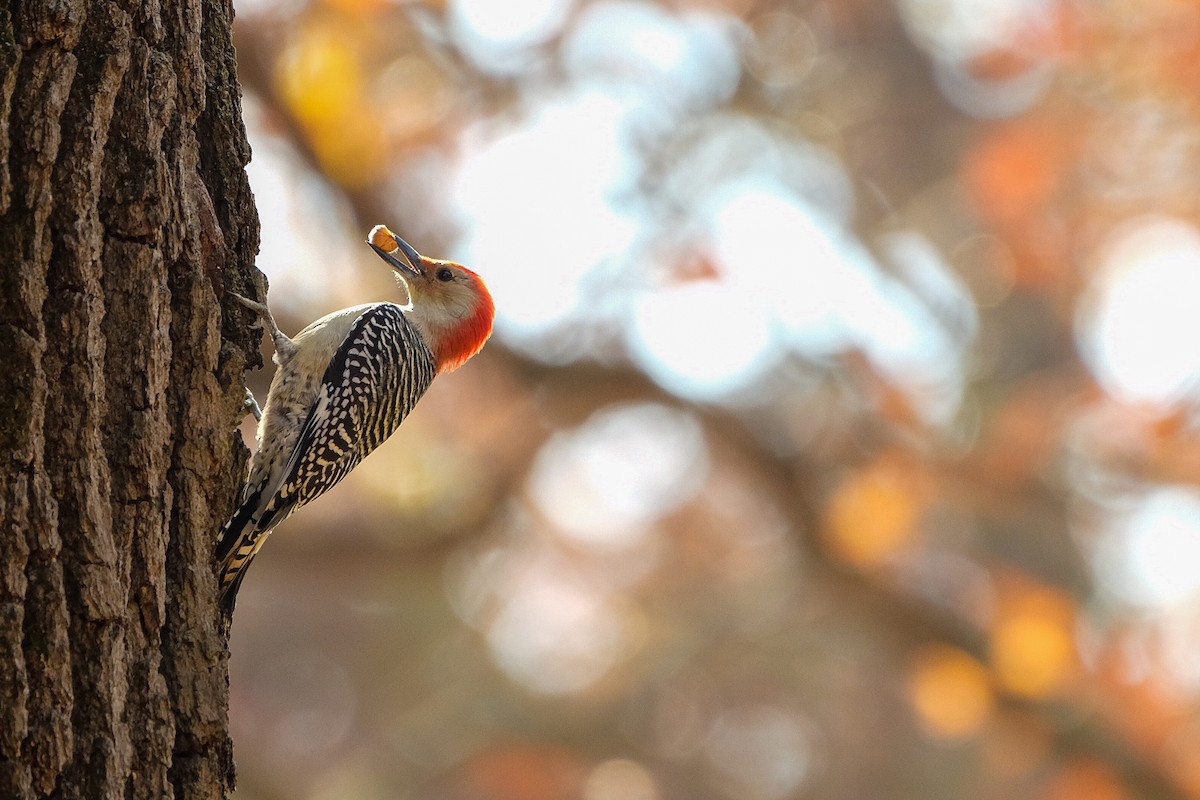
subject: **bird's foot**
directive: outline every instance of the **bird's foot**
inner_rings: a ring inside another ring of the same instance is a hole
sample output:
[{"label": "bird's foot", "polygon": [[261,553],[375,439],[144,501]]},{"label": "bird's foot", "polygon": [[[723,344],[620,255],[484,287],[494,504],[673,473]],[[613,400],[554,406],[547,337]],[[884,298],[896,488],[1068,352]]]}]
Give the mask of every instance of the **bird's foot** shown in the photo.
[{"label": "bird's foot", "polygon": [[268,324],[273,330],[273,332],[278,330],[268,306],[264,303],[257,302],[231,291],[227,293],[241,305],[254,312],[258,318],[255,323],[255,327],[263,327]]},{"label": "bird's foot", "polygon": [[278,358],[286,360],[293,353],[295,348],[291,339],[282,333],[275,321],[269,308],[266,304],[255,301],[233,292],[227,292],[231,297],[239,303],[256,314],[258,318],[256,327],[267,327],[273,339]]},{"label": "bird's foot", "polygon": [[252,414],[257,421],[261,421],[262,417],[262,411],[251,390],[247,387],[245,390],[245,395],[243,405],[244,410]]}]

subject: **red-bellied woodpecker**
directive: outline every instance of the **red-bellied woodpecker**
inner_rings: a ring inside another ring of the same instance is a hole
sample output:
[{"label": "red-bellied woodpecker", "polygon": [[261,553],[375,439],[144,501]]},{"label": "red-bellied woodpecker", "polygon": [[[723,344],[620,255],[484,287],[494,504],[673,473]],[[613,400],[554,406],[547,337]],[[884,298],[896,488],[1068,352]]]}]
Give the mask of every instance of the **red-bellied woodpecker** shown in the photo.
[{"label": "red-bellied woodpecker", "polygon": [[382,225],[372,228],[368,244],[396,271],[397,280],[408,288],[409,306],[380,302],[340,310],[314,321],[291,340],[278,329],[267,306],[233,295],[240,302],[257,313],[273,335],[277,368],[258,427],[258,445],[238,507],[221,532],[216,554],[219,562],[222,605],[231,610],[246,569],[271,530],[297,509],[329,490],[395,431],[438,374],[459,367],[480,350],[491,333],[494,314],[493,300],[480,277],[460,264],[426,258]]}]

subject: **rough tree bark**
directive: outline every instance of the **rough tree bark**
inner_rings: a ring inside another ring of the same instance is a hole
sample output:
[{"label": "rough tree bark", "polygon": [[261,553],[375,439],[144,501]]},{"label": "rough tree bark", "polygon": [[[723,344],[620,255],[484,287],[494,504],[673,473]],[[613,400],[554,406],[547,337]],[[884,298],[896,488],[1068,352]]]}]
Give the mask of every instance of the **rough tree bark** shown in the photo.
[{"label": "rough tree bark", "polygon": [[10,0],[0,11],[0,426],[0,798],[218,798],[228,795],[234,778],[227,722],[226,633],[216,604],[211,548],[245,464],[245,450],[234,434],[247,362],[257,361],[257,338],[225,298],[225,286],[252,294],[258,224],[243,166],[249,160],[234,66],[230,0]]}]

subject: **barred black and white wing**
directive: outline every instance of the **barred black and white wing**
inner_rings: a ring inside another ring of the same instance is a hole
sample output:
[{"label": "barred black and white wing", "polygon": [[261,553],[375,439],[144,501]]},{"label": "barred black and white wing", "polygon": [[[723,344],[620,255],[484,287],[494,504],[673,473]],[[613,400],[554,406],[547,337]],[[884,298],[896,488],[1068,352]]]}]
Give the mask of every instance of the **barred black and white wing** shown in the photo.
[{"label": "barred black and white wing", "polygon": [[345,477],[362,459],[390,437],[430,385],[436,372],[431,352],[397,305],[381,303],[361,316],[328,367],[314,405],[300,433],[282,483],[265,509],[266,515],[283,516],[318,497]]},{"label": "barred black and white wing", "polygon": [[329,490],[393,433],[431,384],[436,372],[433,356],[415,328],[409,323],[400,307],[387,302],[372,306],[356,319],[328,366],[286,465],[256,486],[248,486],[243,502],[223,531],[216,553],[221,562],[221,587],[223,603],[230,608],[247,567],[268,532],[297,509]]}]

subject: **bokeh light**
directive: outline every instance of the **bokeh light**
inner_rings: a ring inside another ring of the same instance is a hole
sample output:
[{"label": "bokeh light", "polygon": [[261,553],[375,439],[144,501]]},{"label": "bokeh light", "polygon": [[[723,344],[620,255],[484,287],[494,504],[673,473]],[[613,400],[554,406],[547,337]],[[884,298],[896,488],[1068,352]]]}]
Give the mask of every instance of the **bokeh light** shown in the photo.
[{"label": "bokeh light", "polygon": [[762,316],[761,308],[723,283],[714,281],[697,281],[649,291],[637,299],[629,329],[634,360],[666,388],[685,397],[714,400],[734,393],[758,382],[775,367],[782,354],[772,344],[769,321]]},{"label": "bokeh light", "polygon": [[653,776],[643,767],[635,762],[623,759],[613,759],[599,764],[589,773],[584,787],[583,800],[657,800],[660,796]]},{"label": "bokeh light", "polygon": [[1149,606],[1169,606],[1194,600],[1200,587],[1200,572],[1193,568],[1200,556],[1200,491],[1179,489],[1163,489],[1151,493],[1115,515],[1101,549],[1100,574],[1110,580],[1109,585],[1129,602]]},{"label": "bokeh light", "polygon": [[1112,391],[1125,398],[1171,403],[1192,387],[1200,373],[1200,351],[1192,344],[1200,339],[1200,319],[1192,299],[1200,295],[1200,232],[1191,224],[1164,218],[1143,218],[1115,230],[1102,248],[1092,303],[1081,320],[1084,351],[1100,380]]},{"label": "bokeh light", "polygon": [[561,335],[565,326],[602,311],[609,283],[599,269],[607,260],[614,259],[633,241],[634,222],[613,203],[630,154],[622,143],[622,121],[626,113],[615,98],[603,92],[584,90],[543,105],[519,129],[490,134],[484,131],[466,134],[467,151],[457,173],[453,195],[469,232],[461,244],[464,261],[488,264],[488,280],[497,302],[499,328],[516,343],[552,358],[572,342]]},{"label": "bokeh light", "polygon": [[625,649],[625,631],[622,618],[606,594],[577,579],[550,558],[529,565],[504,586],[500,608],[488,627],[488,640],[494,659],[510,676],[538,692],[565,693],[576,691],[593,683],[615,664]]},{"label": "bokeh light", "polygon": [[601,548],[633,543],[645,533],[645,526],[686,504],[701,486],[706,476],[707,453],[700,426],[692,417],[655,404],[607,409],[594,415],[579,431],[557,434],[544,446],[531,472],[531,491],[542,512],[565,533],[576,540]]},{"label": "bokeh light", "polygon": [[905,22],[913,32],[917,42],[948,57],[967,58],[996,49],[1012,45],[1033,28],[1050,24],[1057,0],[903,0],[897,4]]},{"label": "bokeh light", "polygon": [[533,55],[530,51],[554,34],[563,23],[573,4],[572,0],[523,0],[501,4],[484,0],[453,0],[448,4],[450,27],[464,51],[483,69],[501,73],[519,71],[528,67]]},{"label": "bokeh light", "polygon": [[665,114],[717,104],[728,100],[736,90],[741,68],[737,40],[741,32],[736,19],[709,11],[696,10],[673,13],[654,3],[620,0],[589,4],[564,44],[563,60],[576,81],[588,81],[601,77],[614,83],[635,86],[645,95],[640,100],[656,107],[639,109],[644,113]]},{"label": "bokeh light", "polygon": [[995,700],[988,672],[984,666],[968,654],[958,649],[941,645],[931,645],[918,651],[914,656],[909,677],[909,691],[911,702],[920,719],[922,726],[933,736],[945,739],[961,739],[977,733],[988,720],[994,708]]},{"label": "bokeh light", "polygon": [[767,706],[743,706],[729,709],[715,720],[706,737],[705,752],[729,786],[733,796],[778,800],[793,795],[805,782],[814,759],[812,738],[804,719],[779,707]]},{"label": "bokeh light", "polygon": [[1022,589],[1010,597],[1002,598],[992,634],[992,658],[997,677],[1001,684],[1017,695],[1038,697],[1047,695],[1060,689],[1072,675],[1076,662],[1076,615],[1072,602],[1063,593],[1050,589]]},{"label": "bokeh light", "polygon": [[884,459],[851,476],[841,483],[828,505],[828,518],[825,530],[828,544],[837,556],[861,568],[878,567],[910,545],[918,531],[917,526],[924,502],[918,476],[912,471],[911,466],[892,459]]}]

